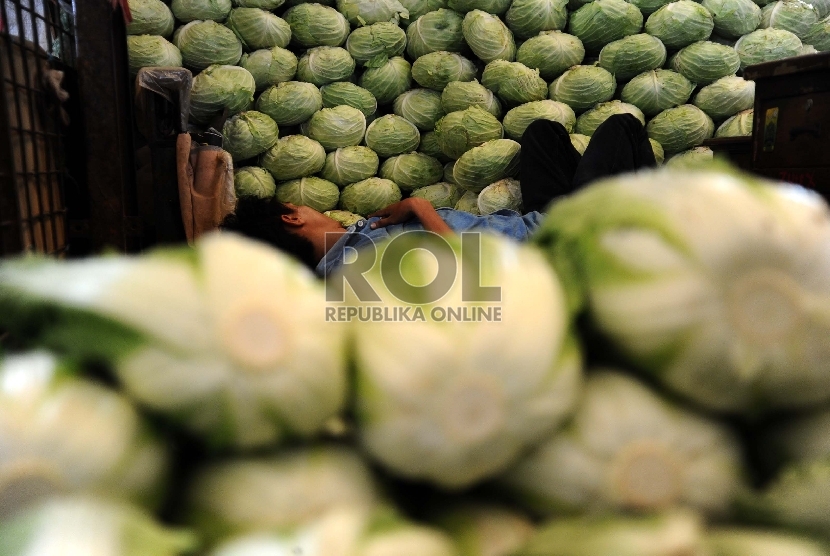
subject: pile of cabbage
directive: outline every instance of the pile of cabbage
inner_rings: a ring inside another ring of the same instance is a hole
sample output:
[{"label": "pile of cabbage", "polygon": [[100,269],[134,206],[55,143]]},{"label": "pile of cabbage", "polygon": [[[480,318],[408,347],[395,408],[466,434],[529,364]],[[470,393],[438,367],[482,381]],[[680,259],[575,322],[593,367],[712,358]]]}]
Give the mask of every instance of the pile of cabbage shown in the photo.
[{"label": "pile of cabbage", "polygon": [[459,237],[410,232],[378,245],[357,279],[344,270],[324,283],[293,258],[266,245],[225,232],[207,234],[191,246],[168,247],[133,256],[112,253],[75,261],[29,256],[0,263],[0,556],[186,556],[830,556],[830,224],[830,208],[819,196],[793,185],[770,182],[724,169],[662,169],[597,182],[555,204],[528,244],[488,235]]},{"label": "pile of cabbage", "polygon": [[309,206],[350,222],[410,195],[426,198],[436,207],[449,207],[481,214],[503,209],[521,210],[521,196],[516,194],[520,136],[532,121],[546,118],[563,124],[582,153],[595,129],[610,115],[627,111],[647,126],[657,160],[683,169],[712,158],[712,150],[700,146],[707,138],[751,135],[754,84],[739,77],[747,65],[830,49],[830,1],[760,0],[630,0],[328,0],[318,3],[289,0],[174,0],[169,6],[160,0],[129,0],[134,21],[129,25],[128,50],[132,70],[150,66],[184,66],[194,73],[189,119],[197,127],[215,126],[225,136],[225,147],[235,158],[238,195],[275,196],[282,201]]}]

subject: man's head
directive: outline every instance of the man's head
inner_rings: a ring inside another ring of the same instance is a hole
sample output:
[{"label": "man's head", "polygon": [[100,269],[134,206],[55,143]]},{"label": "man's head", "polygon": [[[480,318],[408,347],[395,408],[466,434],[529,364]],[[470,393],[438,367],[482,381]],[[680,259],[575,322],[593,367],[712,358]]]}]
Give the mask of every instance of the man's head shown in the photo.
[{"label": "man's head", "polygon": [[274,198],[264,199],[253,197],[242,197],[238,200],[235,213],[227,217],[221,226],[223,230],[233,231],[269,244],[291,254],[313,269],[319,262],[326,251],[326,232],[344,232],[343,227],[338,222],[307,206],[298,206],[288,203],[281,203]]}]

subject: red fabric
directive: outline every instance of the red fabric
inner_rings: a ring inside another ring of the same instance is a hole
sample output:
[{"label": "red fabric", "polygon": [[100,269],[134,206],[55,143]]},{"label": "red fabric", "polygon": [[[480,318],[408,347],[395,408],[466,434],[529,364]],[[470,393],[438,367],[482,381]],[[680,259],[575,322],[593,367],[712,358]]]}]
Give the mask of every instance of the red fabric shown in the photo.
[{"label": "red fabric", "polygon": [[132,21],[132,17],[128,2],[128,0],[111,0],[112,6],[115,11],[120,5],[125,23],[130,24]]}]

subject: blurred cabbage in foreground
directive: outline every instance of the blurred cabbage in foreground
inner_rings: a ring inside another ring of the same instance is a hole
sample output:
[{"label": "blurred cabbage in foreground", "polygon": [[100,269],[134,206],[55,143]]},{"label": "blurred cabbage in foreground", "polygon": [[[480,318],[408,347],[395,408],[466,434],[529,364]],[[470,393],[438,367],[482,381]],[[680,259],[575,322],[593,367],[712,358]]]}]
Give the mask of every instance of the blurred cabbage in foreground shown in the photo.
[{"label": "blurred cabbage in foreground", "polygon": [[6,262],[0,266],[0,320],[10,328],[24,327],[40,341],[77,356],[108,361],[126,392],[147,408],[166,414],[215,445],[248,448],[279,443],[286,435],[313,436],[341,409],[347,392],[343,330],[321,320],[325,303],[321,284],[294,260],[260,243],[219,232],[202,238],[196,248],[161,250],[138,257],[119,256],[63,262],[41,258]]},{"label": "blurred cabbage in foreground", "polygon": [[167,466],[167,452],[163,444],[154,437],[138,413],[123,396],[99,384],[80,377],[76,369],[43,350],[0,358],[0,504],[0,520],[30,505],[63,493],[93,492],[155,505],[159,500]]},{"label": "blurred cabbage in foreground", "polygon": [[553,206],[535,239],[547,252],[569,290],[572,306],[583,306],[598,329],[618,346],[630,362],[648,370],[653,378],[671,390],[710,409],[735,412],[755,412],[778,408],[806,407],[830,400],[830,327],[823,308],[830,304],[830,210],[818,195],[800,187],[773,183],[733,172],[677,170],[649,171],[599,182]]}]

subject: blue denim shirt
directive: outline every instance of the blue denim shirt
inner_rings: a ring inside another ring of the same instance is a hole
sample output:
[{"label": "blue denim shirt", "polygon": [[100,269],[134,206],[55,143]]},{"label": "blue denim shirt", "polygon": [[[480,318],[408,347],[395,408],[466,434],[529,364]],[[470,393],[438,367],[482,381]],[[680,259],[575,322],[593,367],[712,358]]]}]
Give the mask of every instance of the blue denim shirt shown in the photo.
[{"label": "blue denim shirt", "polygon": [[[462,211],[442,207],[436,211],[450,228],[458,233],[473,230],[496,233],[520,241],[526,241],[541,222],[543,215],[535,211],[523,215],[511,210],[500,210],[490,215],[478,216]],[[424,230],[423,226],[416,218],[401,224],[397,224],[375,229],[370,228],[371,223],[381,219],[378,216],[367,220],[361,220],[349,228],[329,250],[316,267],[316,273],[322,277],[331,273],[342,265],[349,249],[357,249],[368,244],[381,242],[403,232],[409,231]]]}]

